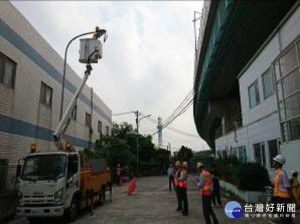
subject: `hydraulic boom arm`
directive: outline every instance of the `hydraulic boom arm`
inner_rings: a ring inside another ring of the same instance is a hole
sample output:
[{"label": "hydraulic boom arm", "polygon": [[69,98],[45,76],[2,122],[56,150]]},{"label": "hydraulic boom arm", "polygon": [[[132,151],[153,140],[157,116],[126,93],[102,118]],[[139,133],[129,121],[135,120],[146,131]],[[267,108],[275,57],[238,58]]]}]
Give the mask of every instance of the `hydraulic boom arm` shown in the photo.
[{"label": "hydraulic boom arm", "polygon": [[[53,134],[54,142],[58,150],[62,150],[64,145],[64,142],[63,142],[65,130],[67,129],[70,119],[71,114],[76,102],[76,101],[81,93],[83,88],[86,83],[88,78],[91,73],[92,69],[92,67],[89,62],[86,66],[86,70],[81,84],[77,90],[76,91],[61,119]],[[90,54],[88,61],[90,60],[90,59],[93,55],[94,54],[98,52],[98,50],[96,50]]]}]

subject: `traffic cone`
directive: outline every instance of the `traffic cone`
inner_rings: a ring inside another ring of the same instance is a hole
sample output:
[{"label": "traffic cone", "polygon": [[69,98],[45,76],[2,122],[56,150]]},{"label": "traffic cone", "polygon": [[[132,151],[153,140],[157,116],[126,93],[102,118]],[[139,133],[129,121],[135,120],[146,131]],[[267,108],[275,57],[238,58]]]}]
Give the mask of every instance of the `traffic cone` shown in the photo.
[{"label": "traffic cone", "polygon": [[131,196],[133,191],[135,190],[136,186],[136,179],[133,179],[130,183],[128,187],[128,195],[130,195]]}]

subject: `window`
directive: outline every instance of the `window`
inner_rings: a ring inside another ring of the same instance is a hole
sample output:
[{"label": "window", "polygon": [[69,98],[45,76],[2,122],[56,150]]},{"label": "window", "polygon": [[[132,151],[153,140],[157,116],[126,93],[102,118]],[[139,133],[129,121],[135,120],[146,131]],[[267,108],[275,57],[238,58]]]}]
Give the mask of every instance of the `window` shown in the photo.
[{"label": "window", "polygon": [[227,158],[228,157],[227,150],[223,150],[222,152],[222,156],[223,158]]},{"label": "window", "polygon": [[300,69],[300,61],[299,57],[300,51],[299,47],[300,42],[298,38],[298,40],[292,43],[288,50],[281,55],[277,60],[273,62],[273,71],[275,72],[277,101],[280,123],[282,138],[284,142],[296,140],[300,139]]},{"label": "window", "polygon": [[73,108],[72,112],[71,113],[71,119],[75,120],[76,122],[77,116],[77,103],[76,103]]},{"label": "window", "polygon": [[249,104],[250,108],[254,108],[253,107],[260,103],[259,91],[258,84],[258,80],[257,80],[248,88],[249,100]]},{"label": "window", "polygon": [[266,162],[265,149],[264,143],[257,143],[259,144],[254,144],[254,152],[255,162],[261,164],[262,166],[266,166]]},{"label": "window", "polygon": [[69,155],[68,170],[67,179],[69,179],[75,174],[78,172],[78,159],[77,155]]},{"label": "window", "polygon": [[86,113],[86,118],[85,116],[86,120],[85,118],[85,124],[87,127],[91,127],[91,115],[88,113]]},{"label": "window", "polygon": [[264,97],[265,99],[271,96],[272,94],[273,96],[274,88],[273,77],[271,71],[269,70],[267,70],[262,76],[263,89],[264,93]]},{"label": "window", "polygon": [[239,147],[238,148],[238,159],[243,162],[246,162],[247,161],[247,157],[246,148],[245,146],[241,146]]},{"label": "window", "polygon": [[8,159],[0,159],[0,192],[5,191],[6,189],[7,178],[8,168]]},{"label": "window", "polygon": [[102,133],[102,122],[100,121],[98,121],[98,131],[101,135]]},{"label": "window", "polygon": [[270,166],[273,168],[273,158],[277,155],[279,154],[278,145],[279,147],[278,142],[278,140],[276,139],[274,140],[268,141],[269,151]]},{"label": "window", "polygon": [[294,46],[289,50],[281,57],[279,61],[281,74],[281,77],[283,77],[288,73],[295,69],[298,63],[297,58],[296,47]]},{"label": "window", "polygon": [[290,73],[281,80],[283,92],[283,97],[287,97],[294,93],[298,90],[300,89],[300,79],[299,70],[297,69]]},{"label": "window", "polygon": [[109,128],[110,127],[106,126],[106,135],[109,136]]},{"label": "window", "polygon": [[1,83],[9,87],[14,88],[15,79],[16,69],[16,63],[4,55],[5,54],[0,53],[0,83]]},{"label": "window", "polygon": [[52,104],[52,95],[53,91],[51,87],[50,87],[46,84],[43,82],[41,82],[41,88],[40,99],[40,103],[50,108],[51,108]]},{"label": "window", "polygon": [[289,126],[290,134],[290,140],[295,140],[300,139],[300,117],[293,119],[288,122]]}]

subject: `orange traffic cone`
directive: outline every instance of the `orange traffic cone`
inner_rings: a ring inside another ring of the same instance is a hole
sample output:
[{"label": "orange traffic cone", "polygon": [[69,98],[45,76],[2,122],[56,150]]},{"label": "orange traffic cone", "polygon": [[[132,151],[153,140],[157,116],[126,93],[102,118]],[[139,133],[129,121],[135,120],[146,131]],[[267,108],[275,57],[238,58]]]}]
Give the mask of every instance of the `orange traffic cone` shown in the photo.
[{"label": "orange traffic cone", "polygon": [[128,187],[128,195],[130,195],[131,196],[133,191],[135,190],[136,186],[136,179],[134,178],[130,183]]}]

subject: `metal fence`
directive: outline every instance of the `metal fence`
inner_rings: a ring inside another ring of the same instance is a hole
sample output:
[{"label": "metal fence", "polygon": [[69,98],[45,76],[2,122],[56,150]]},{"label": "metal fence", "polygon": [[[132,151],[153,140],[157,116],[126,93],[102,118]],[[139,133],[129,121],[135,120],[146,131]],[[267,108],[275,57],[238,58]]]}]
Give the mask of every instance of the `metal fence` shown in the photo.
[{"label": "metal fence", "polygon": [[2,193],[16,190],[17,179],[16,176],[17,165],[9,165],[7,161],[7,160],[0,159],[0,193]]},{"label": "metal fence", "polygon": [[241,127],[242,127],[242,116],[241,114],[237,114],[226,122],[225,121],[225,126],[223,129],[222,125],[217,128],[215,132],[216,139],[231,132]]},{"label": "metal fence", "polygon": [[5,219],[14,215],[16,210],[17,196],[17,180],[16,175],[17,165],[12,164],[12,165],[8,163],[8,159],[0,159],[0,223],[2,223]]}]

